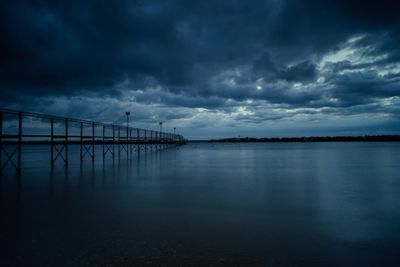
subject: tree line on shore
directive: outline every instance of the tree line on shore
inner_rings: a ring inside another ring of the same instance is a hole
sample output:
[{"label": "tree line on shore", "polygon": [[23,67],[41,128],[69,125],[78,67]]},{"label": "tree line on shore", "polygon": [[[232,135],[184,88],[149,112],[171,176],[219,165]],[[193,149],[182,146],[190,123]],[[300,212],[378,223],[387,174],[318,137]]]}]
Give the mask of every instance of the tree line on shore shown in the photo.
[{"label": "tree line on shore", "polygon": [[231,143],[240,142],[357,142],[355,141],[362,142],[375,142],[400,141],[400,135],[367,135],[363,136],[323,136],[301,137],[280,137],[266,138],[238,137],[218,139],[213,139],[209,142],[228,142],[226,143],[233,142]]}]

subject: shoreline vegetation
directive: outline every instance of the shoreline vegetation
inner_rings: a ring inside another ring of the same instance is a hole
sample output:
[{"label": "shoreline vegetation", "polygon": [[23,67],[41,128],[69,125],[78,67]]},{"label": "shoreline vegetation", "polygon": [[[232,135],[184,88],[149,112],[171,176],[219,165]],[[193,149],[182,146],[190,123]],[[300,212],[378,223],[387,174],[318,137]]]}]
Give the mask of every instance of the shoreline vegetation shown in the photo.
[{"label": "shoreline vegetation", "polygon": [[208,142],[233,143],[248,142],[387,142],[400,141],[400,135],[366,135],[364,136],[324,136],[302,137],[287,137],[265,138],[238,137],[229,138],[217,139],[212,139]]}]

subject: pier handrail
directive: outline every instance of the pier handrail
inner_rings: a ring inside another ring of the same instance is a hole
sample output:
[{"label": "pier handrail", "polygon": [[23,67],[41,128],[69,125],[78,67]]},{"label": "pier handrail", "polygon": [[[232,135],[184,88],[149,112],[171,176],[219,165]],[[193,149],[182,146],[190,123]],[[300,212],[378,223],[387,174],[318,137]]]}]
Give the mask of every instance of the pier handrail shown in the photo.
[{"label": "pier handrail", "polygon": [[[2,129],[3,122],[3,114],[21,115],[23,117],[29,117],[36,118],[53,120],[58,121],[64,121],[78,123],[82,123],[86,125],[90,124],[90,125],[110,127],[114,127],[117,129],[126,129],[130,131],[134,130],[145,131],[150,132],[155,134],[154,137],[160,137],[159,140],[170,140],[183,141],[184,139],[182,135],[166,132],[162,132],[154,130],[132,127],[121,125],[106,123],[101,122],[75,118],[44,114],[40,113],[21,111],[10,109],[4,108],[0,108],[0,125]],[[21,134],[22,137],[50,137],[50,135],[37,135],[31,134],[29,135]],[[0,135],[4,138],[11,138],[17,135],[5,135],[0,128]],[[79,135],[68,135],[68,137],[82,137]],[[98,136],[95,136],[95,138],[103,138],[103,134]],[[83,137],[92,137],[92,135],[87,136],[82,136]],[[56,137],[64,137],[60,135]]]}]

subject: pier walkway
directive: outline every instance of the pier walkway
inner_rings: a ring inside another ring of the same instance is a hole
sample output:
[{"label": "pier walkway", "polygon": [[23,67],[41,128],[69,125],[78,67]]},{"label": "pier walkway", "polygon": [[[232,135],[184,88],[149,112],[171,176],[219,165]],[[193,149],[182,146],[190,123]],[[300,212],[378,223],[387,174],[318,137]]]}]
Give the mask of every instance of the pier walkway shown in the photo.
[{"label": "pier walkway", "polygon": [[[182,135],[158,131],[129,127],[128,122],[125,126],[71,118],[35,113],[18,111],[6,109],[0,109],[0,176],[5,168],[14,168],[17,173],[20,173],[22,169],[21,159],[23,152],[22,145],[49,145],[50,152],[49,159],[50,166],[54,166],[57,162],[61,161],[65,166],[68,166],[69,157],[79,155],[69,155],[69,145],[80,145],[80,159],[81,163],[85,160],[90,160],[94,163],[96,157],[100,156],[105,160],[113,160],[125,153],[127,158],[132,156],[134,152],[158,150],[175,145],[180,145],[186,143]],[[98,146],[102,146],[101,155],[96,155],[95,151]]]}]

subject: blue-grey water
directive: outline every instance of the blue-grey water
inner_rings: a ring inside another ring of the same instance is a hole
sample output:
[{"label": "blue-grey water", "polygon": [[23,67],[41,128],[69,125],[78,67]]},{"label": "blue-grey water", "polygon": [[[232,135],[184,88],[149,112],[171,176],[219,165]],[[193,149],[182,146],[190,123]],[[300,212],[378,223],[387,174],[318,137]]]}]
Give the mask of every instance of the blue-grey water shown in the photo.
[{"label": "blue-grey water", "polygon": [[93,167],[89,160],[80,168],[78,147],[70,147],[70,163],[67,171],[59,164],[51,171],[49,167],[49,147],[28,146],[23,148],[23,171],[19,180],[10,169],[0,178],[0,266],[364,266],[400,266],[400,143],[290,143],[234,144],[190,143],[180,147],[134,155],[131,159],[108,160],[103,164],[100,151]]}]

